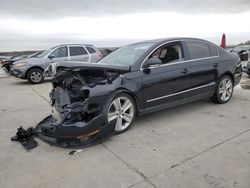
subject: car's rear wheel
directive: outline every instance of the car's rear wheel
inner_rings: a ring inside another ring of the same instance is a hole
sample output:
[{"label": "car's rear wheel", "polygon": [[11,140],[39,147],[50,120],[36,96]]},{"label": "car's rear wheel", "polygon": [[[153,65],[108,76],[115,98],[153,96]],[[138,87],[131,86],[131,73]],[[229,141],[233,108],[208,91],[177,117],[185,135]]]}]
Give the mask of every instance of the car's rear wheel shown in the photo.
[{"label": "car's rear wheel", "polygon": [[233,92],[233,82],[232,78],[228,75],[224,75],[220,80],[217,85],[217,87],[214,95],[211,99],[212,101],[216,103],[223,104],[227,102],[231,99]]},{"label": "car's rear wheel", "polygon": [[128,94],[122,93],[117,95],[116,95],[111,102],[108,109],[108,113],[107,115],[108,121],[109,123],[113,121],[115,121],[115,132],[116,134],[120,134],[128,130],[131,126],[135,117],[135,104],[133,100]]},{"label": "car's rear wheel", "polygon": [[42,83],[44,80],[43,71],[39,69],[34,69],[36,68],[29,70],[27,74],[27,78],[30,83],[37,84]]}]

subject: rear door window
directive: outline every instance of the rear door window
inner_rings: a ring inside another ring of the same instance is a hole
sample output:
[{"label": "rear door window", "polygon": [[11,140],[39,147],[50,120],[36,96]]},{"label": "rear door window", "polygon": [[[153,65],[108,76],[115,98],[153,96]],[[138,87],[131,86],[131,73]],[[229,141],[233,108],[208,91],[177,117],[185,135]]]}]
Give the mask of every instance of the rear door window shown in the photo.
[{"label": "rear door window", "polygon": [[214,46],[210,44],[208,44],[210,50],[211,56],[218,56],[218,51],[217,47]]},{"label": "rear door window", "polygon": [[207,43],[203,42],[189,41],[186,42],[186,43],[189,53],[190,60],[191,59],[196,59],[209,57],[211,56],[210,51],[210,50]]},{"label": "rear door window", "polygon": [[94,49],[91,47],[86,47],[86,48],[90,54],[96,53],[95,49]]},{"label": "rear door window", "polygon": [[83,47],[79,46],[71,46],[73,47],[69,47],[70,55],[71,56],[77,56],[89,54],[87,52]]}]

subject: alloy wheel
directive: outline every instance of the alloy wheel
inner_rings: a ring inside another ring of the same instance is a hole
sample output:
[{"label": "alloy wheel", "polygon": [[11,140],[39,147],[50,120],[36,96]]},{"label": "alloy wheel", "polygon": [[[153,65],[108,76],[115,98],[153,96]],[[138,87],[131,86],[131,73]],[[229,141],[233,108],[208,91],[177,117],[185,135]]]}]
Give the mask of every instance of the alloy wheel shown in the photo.
[{"label": "alloy wheel", "polygon": [[229,100],[232,94],[233,90],[233,84],[231,79],[227,77],[225,77],[225,78],[221,80],[219,87],[219,96],[222,101],[225,102]]},{"label": "alloy wheel", "polygon": [[43,78],[42,77],[41,73],[37,72],[32,72],[30,76],[30,78],[33,82],[38,83],[36,82],[41,82],[39,81]]},{"label": "alloy wheel", "polygon": [[108,122],[110,122],[114,120],[116,120],[115,132],[116,131],[122,131],[126,129],[131,123],[134,117],[134,106],[130,99],[126,97],[119,97],[114,100],[113,101],[110,106],[108,112]]}]

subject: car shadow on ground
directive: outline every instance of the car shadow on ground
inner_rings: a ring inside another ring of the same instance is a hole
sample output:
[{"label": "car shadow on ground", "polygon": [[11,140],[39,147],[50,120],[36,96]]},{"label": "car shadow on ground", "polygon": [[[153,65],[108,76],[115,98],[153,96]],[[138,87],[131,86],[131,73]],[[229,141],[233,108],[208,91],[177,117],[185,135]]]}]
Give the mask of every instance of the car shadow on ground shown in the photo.
[{"label": "car shadow on ground", "polygon": [[[145,126],[150,126],[152,129],[152,131],[157,130],[157,127],[162,127],[162,125],[156,120],[166,121],[166,127],[169,123],[168,118],[178,117],[177,116],[182,114],[190,115],[190,113],[192,113],[201,112],[204,107],[213,105],[217,105],[212,102],[208,99],[203,99],[196,101],[165,109],[154,112],[149,113],[141,116],[137,116],[134,121],[130,129],[127,133],[128,135],[130,131],[143,131]],[[115,137],[112,136],[102,141],[101,143],[109,143],[109,142],[114,140],[117,135],[115,135]],[[151,121],[152,125],[149,124]]]},{"label": "car shadow on ground", "polygon": [[[200,112],[206,106],[213,105],[217,105],[213,103],[208,99],[202,99],[204,100],[193,101],[195,102],[180,105],[178,106],[173,107],[158,111],[147,114],[137,117],[136,118],[134,124],[134,125],[138,126],[143,125],[145,121],[148,122],[153,120],[151,119],[167,119],[167,117],[173,117],[176,113],[176,115],[181,114],[186,114],[194,112]],[[133,128],[133,127],[134,126],[130,127]]]},{"label": "car shadow on ground", "polygon": [[171,118],[169,119],[170,121],[174,118],[179,118],[177,117],[181,114],[182,115],[184,114],[188,116],[189,115],[200,112],[206,113],[204,109],[207,107],[214,105],[218,105],[216,104],[215,104],[208,99],[203,99],[196,101],[195,101],[191,103],[188,103],[173,107],[154,112],[140,116],[136,117],[136,118],[131,128],[132,130],[135,129],[136,129],[145,125],[145,122],[149,123],[150,121],[152,124],[152,128],[156,128],[159,124],[159,120],[163,121],[162,122],[166,121],[166,126],[168,123],[168,118]]},{"label": "car shadow on ground", "polygon": [[13,79],[16,79],[16,81],[11,83],[13,85],[28,85],[26,86],[31,85],[29,86],[36,85],[41,85],[49,83],[51,83],[51,80],[53,79],[47,79],[42,82],[43,83],[37,84],[32,84],[26,80],[24,80],[17,78],[13,77]]}]

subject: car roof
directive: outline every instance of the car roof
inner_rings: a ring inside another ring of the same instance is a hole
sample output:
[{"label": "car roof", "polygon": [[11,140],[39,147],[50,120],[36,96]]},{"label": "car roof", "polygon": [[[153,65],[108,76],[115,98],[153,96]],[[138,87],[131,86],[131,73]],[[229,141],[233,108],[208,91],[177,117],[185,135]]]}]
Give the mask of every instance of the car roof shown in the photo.
[{"label": "car roof", "polygon": [[132,44],[136,44],[151,43],[156,43],[154,44],[162,43],[170,41],[183,40],[195,40],[197,41],[210,42],[202,39],[197,38],[185,37],[168,37],[170,38],[165,38],[155,39],[142,41],[134,43]]},{"label": "car roof", "polygon": [[65,46],[73,46],[77,45],[82,46],[87,46],[94,47],[94,45],[90,44],[79,44],[74,43],[70,44],[61,44],[53,47],[51,48],[55,48]]}]

